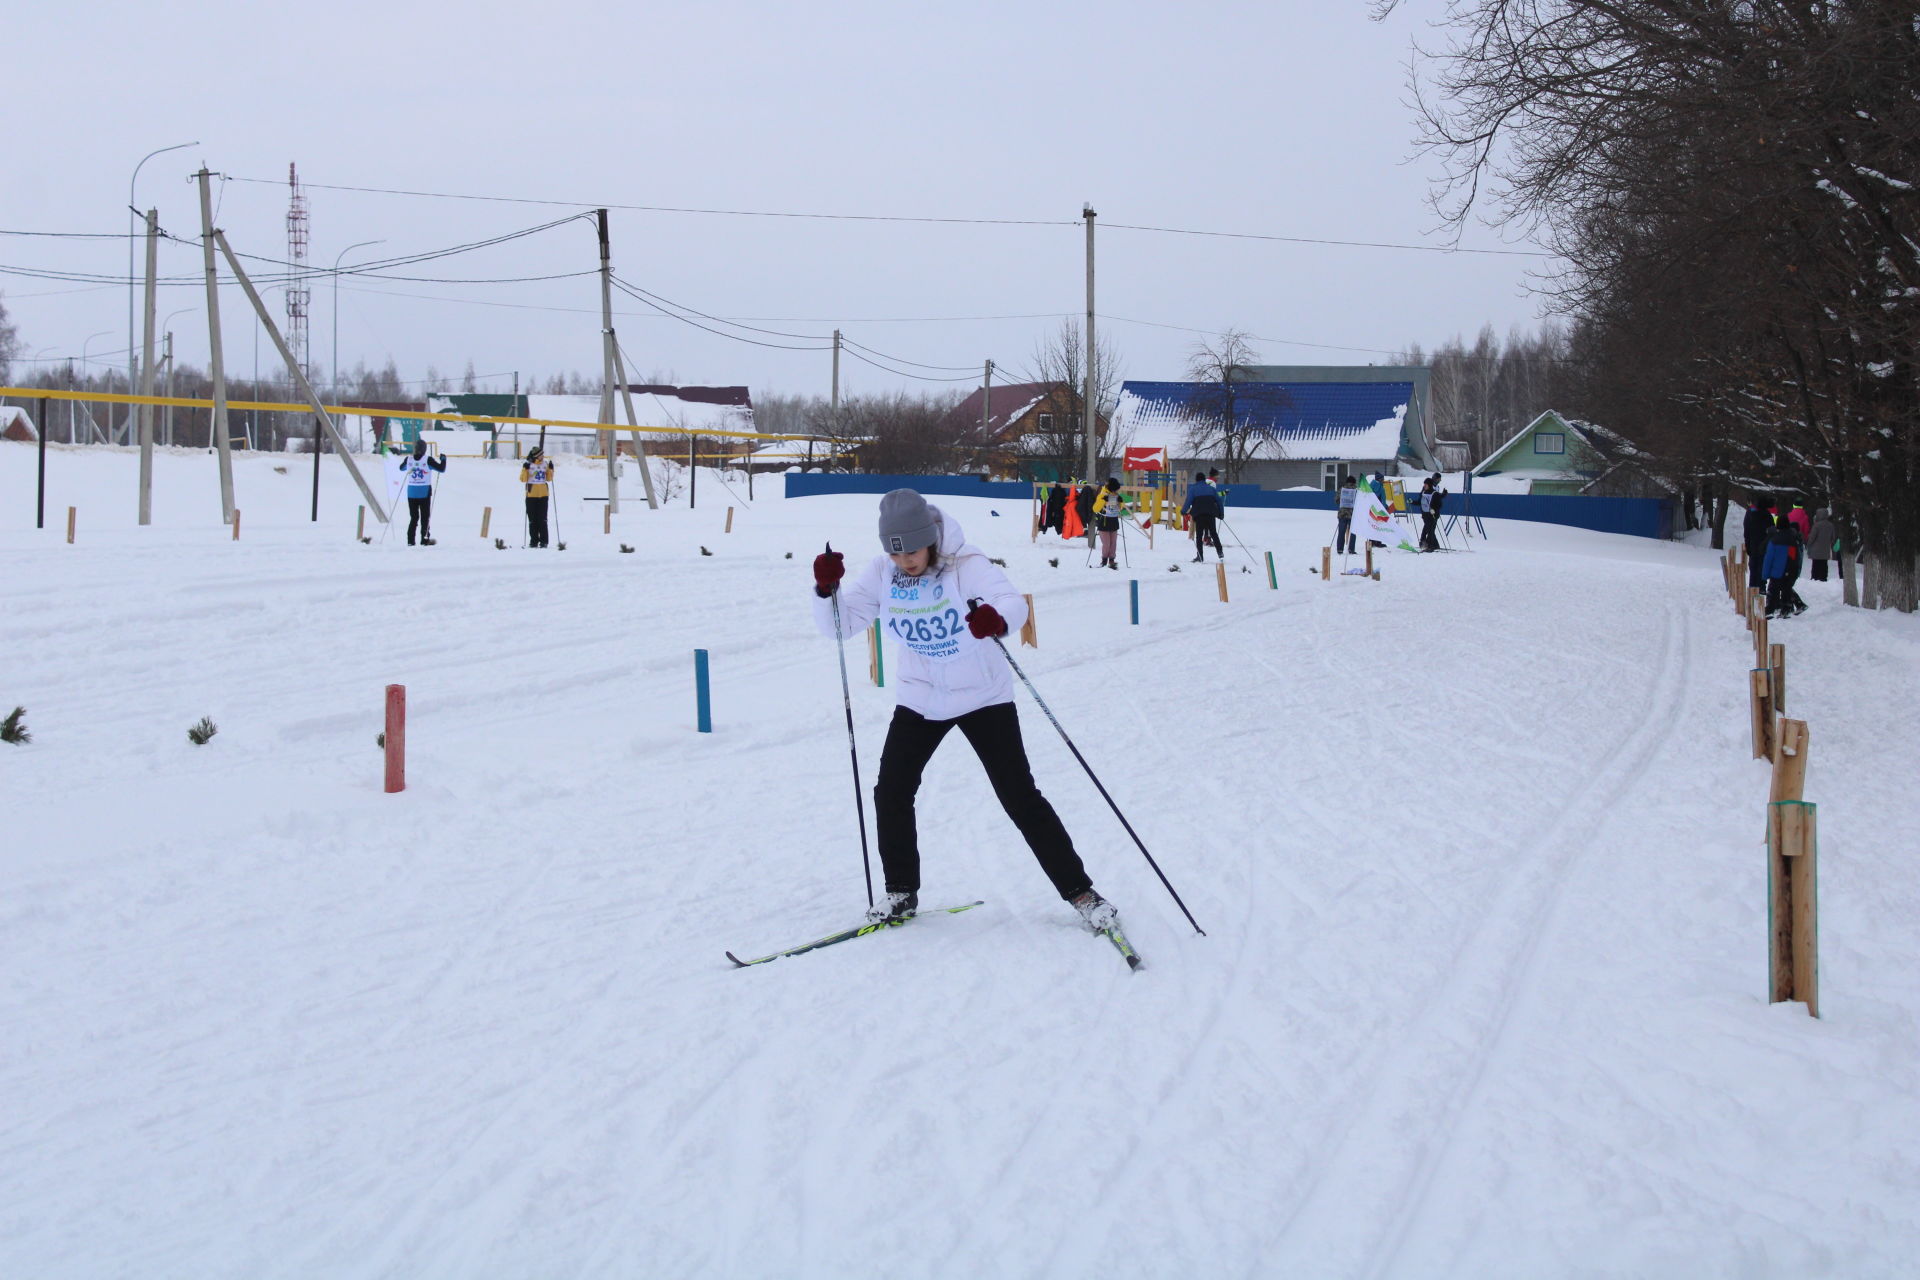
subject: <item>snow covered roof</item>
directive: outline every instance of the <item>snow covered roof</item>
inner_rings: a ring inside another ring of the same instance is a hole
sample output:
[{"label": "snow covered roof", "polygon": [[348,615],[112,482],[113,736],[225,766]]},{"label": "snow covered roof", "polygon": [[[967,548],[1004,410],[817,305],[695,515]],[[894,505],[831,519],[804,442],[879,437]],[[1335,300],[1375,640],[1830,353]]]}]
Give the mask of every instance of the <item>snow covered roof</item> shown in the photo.
[{"label": "snow covered roof", "polygon": [[988,388],[977,389],[954,410],[955,418],[975,425],[981,421],[983,396],[986,400],[987,412],[984,430],[976,429],[977,438],[988,441],[1002,441],[1008,431],[1058,388],[1062,390],[1062,384],[1042,382],[998,384]]},{"label": "snow covered roof", "polygon": [[16,406],[0,406],[0,439],[7,439],[32,442],[40,439],[32,421],[23,408]]},{"label": "snow covered roof", "polygon": [[[1405,418],[1414,393],[1411,382],[1357,382],[1267,383],[1235,383],[1235,413],[1244,423],[1277,440],[1286,457],[1305,460],[1379,460],[1411,452],[1405,445]],[[1211,411],[1219,393],[1214,385],[1206,383],[1125,381],[1112,422],[1118,437],[1134,447],[1166,447],[1170,457],[1187,456],[1191,422]]]}]

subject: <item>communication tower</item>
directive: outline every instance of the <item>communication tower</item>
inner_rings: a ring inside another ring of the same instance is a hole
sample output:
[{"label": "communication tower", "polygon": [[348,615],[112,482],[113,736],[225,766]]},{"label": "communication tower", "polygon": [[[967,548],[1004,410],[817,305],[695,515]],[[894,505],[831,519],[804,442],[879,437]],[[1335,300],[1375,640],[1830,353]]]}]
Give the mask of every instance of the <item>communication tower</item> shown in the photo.
[{"label": "communication tower", "polygon": [[286,219],[287,233],[287,253],[290,281],[285,290],[287,325],[287,342],[300,373],[310,379],[308,318],[311,293],[305,282],[309,240],[309,226],[307,201],[294,164],[289,163],[290,203]]}]

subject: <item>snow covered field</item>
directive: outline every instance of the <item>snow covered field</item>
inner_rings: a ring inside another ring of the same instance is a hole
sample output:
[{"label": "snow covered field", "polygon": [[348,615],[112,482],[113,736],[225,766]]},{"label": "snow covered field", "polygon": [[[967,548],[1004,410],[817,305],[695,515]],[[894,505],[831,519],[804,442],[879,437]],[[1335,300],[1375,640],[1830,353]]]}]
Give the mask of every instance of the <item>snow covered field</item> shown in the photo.
[{"label": "snow covered field", "polygon": [[[441,485],[434,549],[351,540],[357,494],[329,458],[319,525],[307,522],[308,458],[241,458],[242,540],[228,540],[208,454],[159,459],[155,528],[135,529],[132,453],[52,451],[48,530],[33,531],[33,447],[0,443],[0,712],[24,703],[33,744],[0,749],[0,1275],[11,1277],[1604,1277],[1907,1277],[1920,1266],[1919,624],[1840,607],[1837,584],[1802,584],[1811,611],[1774,629],[1788,648],[1790,711],[1812,725],[1808,798],[1820,803],[1822,1020],[1764,1001],[1764,766],[1750,758],[1744,696],[1751,649],[1707,549],[1498,521],[1471,554],[1385,557],[1382,583],[1316,576],[1325,515],[1229,510],[1232,532],[1278,560],[1279,588],[1235,571],[1227,605],[1178,540],[1130,541],[1131,574],[1083,569],[1084,547],[1028,543],[1025,503],[936,498],[1036,601],[1041,647],[1014,652],[1209,933],[1196,938],[1038,708],[1020,694],[1034,770],[1148,963],[1134,975],[1054,897],[957,737],[936,758],[920,796],[927,900],[988,905],[746,971],[721,952],[762,953],[853,923],[865,906],[835,653],[810,622],[807,562],[826,539],[863,556],[873,545],[873,497],[741,500],[703,474],[698,507],[647,512],[630,469],[613,537],[600,534],[599,480],[562,470],[557,552],[521,551],[513,465],[456,460]],[[409,688],[409,790],[381,793],[381,687]],[[871,785],[893,691],[871,688],[859,643],[848,647],[864,780]],[[694,733],[693,649],[712,651],[715,733]],[[1128,626],[1127,578],[1141,580],[1142,625]],[[220,735],[194,748],[184,729],[206,714]],[[483,503],[512,550],[477,537]]]}]

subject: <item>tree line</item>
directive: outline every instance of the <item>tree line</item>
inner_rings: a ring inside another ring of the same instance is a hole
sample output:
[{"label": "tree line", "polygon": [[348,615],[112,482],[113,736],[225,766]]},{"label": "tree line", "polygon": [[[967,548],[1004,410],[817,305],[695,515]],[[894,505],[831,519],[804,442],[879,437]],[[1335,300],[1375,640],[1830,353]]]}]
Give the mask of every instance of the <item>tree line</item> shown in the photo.
[{"label": "tree line", "polygon": [[1913,611],[1920,590],[1920,190],[1920,27],[1910,0],[1466,0],[1448,15],[1449,44],[1420,63],[1414,83],[1425,147],[1442,163],[1435,204],[1457,226],[1473,215],[1539,236],[1565,264],[1545,287],[1565,326],[1566,408],[1604,423],[1656,457],[1675,479],[1707,488],[1722,515],[1728,500],[1769,493],[1833,510],[1864,567],[1859,603]]}]

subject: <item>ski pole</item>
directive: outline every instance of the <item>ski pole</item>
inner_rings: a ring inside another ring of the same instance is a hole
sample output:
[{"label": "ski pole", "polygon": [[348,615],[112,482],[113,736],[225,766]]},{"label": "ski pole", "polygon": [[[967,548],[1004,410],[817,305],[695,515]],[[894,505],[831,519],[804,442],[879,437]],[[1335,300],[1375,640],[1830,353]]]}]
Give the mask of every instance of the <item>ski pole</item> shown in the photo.
[{"label": "ski pole", "polygon": [[[844,653],[845,643],[839,604],[839,587],[836,583],[831,599],[847,728],[849,736],[850,755],[867,895],[870,909],[874,904],[867,836],[864,821],[864,803],[858,768],[857,745],[851,708],[850,690]],[[830,542],[825,545],[827,554],[832,554]]]},{"label": "ski pole", "polygon": [[[994,636],[993,641],[998,646],[1014,672],[1020,679],[1088,775],[1183,913],[1200,936],[1207,936],[1142,841],[1033,684],[1007,649],[1000,636]],[[976,598],[968,600],[970,610],[978,607],[982,601]]]},{"label": "ski pole", "polygon": [[1237,531],[1232,528],[1223,515],[1220,519],[1221,524],[1226,527],[1229,535],[1234,537],[1239,548],[1252,564],[1256,570],[1260,567],[1258,561],[1254,559],[1252,553],[1245,545]]}]

